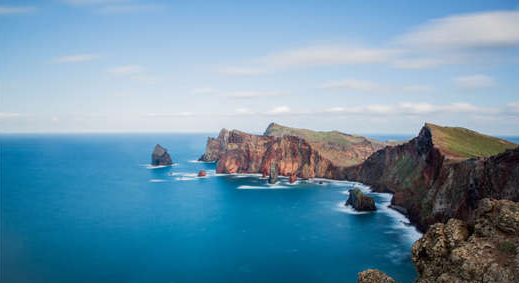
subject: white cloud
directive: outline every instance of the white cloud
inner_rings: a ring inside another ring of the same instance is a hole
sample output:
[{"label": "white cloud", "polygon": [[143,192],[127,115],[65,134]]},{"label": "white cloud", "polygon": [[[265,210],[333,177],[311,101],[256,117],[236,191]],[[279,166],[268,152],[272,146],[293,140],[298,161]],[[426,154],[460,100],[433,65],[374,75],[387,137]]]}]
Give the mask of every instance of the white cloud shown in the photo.
[{"label": "white cloud", "polygon": [[285,91],[234,91],[236,92],[231,92],[226,95],[226,96],[230,98],[241,99],[247,99],[265,97],[275,96],[282,95],[288,93]]},{"label": "white cloud", "polygon": [[186,111],[185,112],[171,113],[147,113],[146,116],[149,117],[187,117],[196,115],[192,112]]},{"label": "white cloud", "polygon": [[0,8],[0,15],[14,14],[18,14],[29,13],[35,11],[35,7],[33,6],[9,6],[1,5]]},{"label": "white cloud", "polygon": [[273,115],[286,114],[291,112],[291,109],[287,106],[278,106],[276,107],[275,107],[271,110],[266,112],[265,114],[269,115]]},{"label": "white cloud", "polygon": [[199,88],[191,90],[192,93],[195,94],[208,94],[217,92],[217,90],[213,88],[207,87],[203,87],[205,88]]},{"label": "white cloud", "polygon": [[94,54],[77,54],[79,55],[74,55],[64,56],[53,59],[54,62],[59,63],[79,62],[83,61],[87,61],[92,60],[98,58],[98,56]]},{"label": "white cloud", "polygon": [[325,83],[319,88],[328,89],[349,90],[353,91],[368,92],[428,92],[433,90],[433,88],[429,86],[423,85],[410,85],[398,87],[392,86],[381,85],[374,82],[365,80],[347,79],[347,80]]},{"label": "white cloud", "polygon": [[124,66],[119,66],[110,68],[106,71],[108,72],[115,75],[125,75],[132,74],[141,73],[145,71],[145,68],[142,67],[138,65],[126,65]]},{"label": "white cloud", "polygon": [[399,37],[396,41],[401,44],[410,48],[432,49],[436,50],[490,47],[514,46],[519,45],[519,11],[498,11],[477,13],[457,15],[431,20],[424,24]]},{"label": "white cloud", "polygon": [[474,75],[458,77],[453,79],[455,83],[458,87],[467,88],[484,88],[493,87],[495,84],[495,79],[489,76],[485,75],[481,75],[477,74],[479,75]]},{"label": "white cloud", "polygon": [[328,46],[312,46],[284,51],[260,58],[255,59],[245,66],[229,66],[219,69],[221,73],[232,75],[255,75],[269,73],[281,70],[296,68],[302,68],[322,66],[361,64],[369,64],[386,62],[396,54],[396,50],[382,49],[374,49],[362,47],[358,47],[338,45],[332,45]]}]

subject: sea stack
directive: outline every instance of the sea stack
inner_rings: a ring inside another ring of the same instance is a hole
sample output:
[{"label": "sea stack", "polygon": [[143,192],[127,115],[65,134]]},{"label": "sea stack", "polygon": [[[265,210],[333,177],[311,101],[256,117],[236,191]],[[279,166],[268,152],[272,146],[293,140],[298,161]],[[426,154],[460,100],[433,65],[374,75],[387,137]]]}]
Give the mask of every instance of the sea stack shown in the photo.
[{"label": "sea stack", "polygon": [[206,176],[206,172],[204,170],[200,170],[197,176],[200,177],[205,177]]},{"label": "sea stack", "polygon": [[375,211],[376,209],[375,202],[373,198],[364,194],[360,189],[356,188],[353,190],[349,190],[349,197],[345,204],[346,205],[351,205],[355,210],[360,211]]},{"label": "sea stack", "polygon": [[268,181],[271,184],[275,184],[278,180],[278,171],[277,164],[274,162],[273,161],[270,165],[270,173]]},{"label": "sea stack", "polygon": [[152,155],[152,159],[151,164],[154,166],[166,165],[170,165],[172,164],[172,160],[170,156],[165,148],[158,144],[157,144],[154,149]]},{"label": "sea stack", "polygon": [[297,180],[297,176],[295,174],[291,174],[289,178],[289,183],[295,183]]}]

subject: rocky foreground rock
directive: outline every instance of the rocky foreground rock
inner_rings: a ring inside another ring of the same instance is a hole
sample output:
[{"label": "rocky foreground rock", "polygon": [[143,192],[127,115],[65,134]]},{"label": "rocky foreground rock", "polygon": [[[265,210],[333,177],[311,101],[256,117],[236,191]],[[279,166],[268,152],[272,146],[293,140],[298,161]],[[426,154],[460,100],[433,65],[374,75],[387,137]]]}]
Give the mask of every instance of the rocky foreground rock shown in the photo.
[{"label": "rocky foreground rock", "polygon": [[[493,200],[486,198],[479,202],[477,208],[470,216],[468,222],[455,219],[450,219],[446,224],[438,223],[431,226],[428,231],[422,238],[415,242],[412,248],[412,259],[419,276],[413,283],[506,283],[519,282],[519,203],[506,200]],[[367,270],[358,274],[358,283],[395,282],[390,277],[377,270]]]},{"label": "rocky foreground rock", "polygon": [[351,205],[355,210],[360,211],[375,211],[376,209],[375,202],[373,198],[364,194],[360,189],[356,188],[353,190],[349,190],[349,197],[345,204],[346,205]]},{"label": "rocky foreground rock", "polygon": [[172,160],[169,154],[165,148],[158,144],[157,144],[154,149],[152,153],[151,160],[151,164],[154,166],[166,165],[170,165],[172,164]]}]

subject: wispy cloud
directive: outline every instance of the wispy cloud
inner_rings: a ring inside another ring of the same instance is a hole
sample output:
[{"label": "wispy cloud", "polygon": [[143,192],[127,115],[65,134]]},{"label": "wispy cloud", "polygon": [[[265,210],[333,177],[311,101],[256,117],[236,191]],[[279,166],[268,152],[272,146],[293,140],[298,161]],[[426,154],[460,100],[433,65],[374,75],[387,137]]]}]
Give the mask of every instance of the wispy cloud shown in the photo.
[{"label": "wispy cloud", "polygon": [[123,77],[127,77],[133,80],[141,83],[150,84],[154,84],[160,81],[160,78],[156,76],[150,74],[146,68],[139,65],[126,65],[114,67],[107,69],[107,72],[115,76]]},{"label": "wispy cloud", "polygon": [[208,87],[204,87],[202,88],[198,88],[191,90],[191,93],[196,94],[205,94],[216,93],[217,91],[216,89]]},{"label": "wispy cloud", "polygon": [[423,85],[414,85],[400,86],[398,87],[394,86],[382,85],[371,81],[365,80],[348,79],[341,81],[329,82],[324,84],[319,88],[326,89],[349,90],[353,91],[368,92],[428,92],[433,90],[433,88],[429,86]]},{"label": "wispy cloud", "polygon": [[103,7],[98,9],[97,12],[102,13],[100,14],[122,13],[145,12],[153,11],[157,11],[164,7],[159,5],[149,4],[132,4],[130,5],[112,5]]},{"label": "wispy cloud", "polygon": [[386,49],[373,49],[362,47],[358,47],[338,45],[331,45],[329,46],[313,46],[283,51],[260,58],[254,59],[248,64],[240,66],[227,66],[219,70],[221,73],[233,75],[255,75],[269,73],[281,70],[296,68],[303,68],[336,65],[369,64],[387,62],[397,51]]},{"label": "wispy cloud", "polygon": [[74,62],[89,61],[98,58],[98,55],[92,54],[80,54],[76,55],[72,55],[64,56],[53,59],[53,62],[58,63],[67,63]]},{"label": "wispy cloud", "polygon": [[115,75],[125,75],[141,73],[145,71],[145,68],[141,66],[137,65],[126,65],[122,66],[119,66],[110,68],[106,71],[108,72]]},{"label": "wispy cloud", "polygon": [[470,48],[492,47],[515,46],[519,45],[519,10],[512,11],[499,11],[476,13],[457,15],[431,20],[424,24],[413,29],[409,32],[397,38],[397,42],[407,47],[431,50],[461,49]]},{"label": "wispy cloud", "polygon": [[265,114],[270,115],[289,114],[288,113],[292,112],[291,108],[287,106],[277,106],[270,110],[265,113]]},{"label": "wispy cloud", "polygon": [[0,5],[0,15],[17,14],[21,14],[33,12],[37,9],[33,6],[12,6]]},{"label": "wispy cloud", "polygon": [[455,83],[458,87],[467,88],[487,88],[495,86],[495,79],[489,76],[485,75],[473,75],[469,76],[464,76],[456,78],[453,79]]},{"label": "wispy cloud", "polygon": [[94,5],[119,3],[123,2],[127,2],[127,0],[62,0],[62,2],[73,5]]},{"label": "wispy cloud", "polygon": [[275,91],[237,91],[226,94],[227,97],[237,99],[248,99],[264,97],[276,96],[283,95],[289,92],[285,91],[273,90]]},{"label": "wispy cloud", "polygon": [[4,112],[0,112],[0,119],[2,119],[17,118],[23,116],[22,114],[18,113],[12,113]]},{"label": "wispy cloud", "polygon": [[187,117],[196,115],[192,112],[191,112],[185,111],[187,112],[169,113],[148,113],[144,116],[151,117]]}]

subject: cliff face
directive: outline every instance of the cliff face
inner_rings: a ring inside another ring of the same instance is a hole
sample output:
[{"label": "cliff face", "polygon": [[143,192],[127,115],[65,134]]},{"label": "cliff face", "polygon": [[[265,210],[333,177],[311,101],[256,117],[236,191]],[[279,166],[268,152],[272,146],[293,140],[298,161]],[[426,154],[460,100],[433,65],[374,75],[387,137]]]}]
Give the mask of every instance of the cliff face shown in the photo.
[{"label": "cliff face", "polygon": [[208,138],[205,154],[199,160],[209,162],[217,162],[217,173],[270,173],[270,164],[276,162],[279,175],[307,178],[320,177],[334,179],[344,179],[347,166],[360,163],[377,150],[382,148],[386,144],[358,136],[349,135],[334,131],[330,132],[317,132],[308,130],[291,128],[271,123],[263,135],[252,135],[235,130],[229,131],[223,128],[217,138]]},{"label": "cliff face", "polygon": [[[487,197],[511,199],[515,201],[519,200],[519,190],[513,188],[519,187],[519,147],[496,155],[491,155],[518,145],[460,128],[449,128],[426,124],[417,137],[402,145],[387,147],[373,154],[363,164],[347,168],[347,178],[367,184],[379,191],[388,191],[394,193],[392,204],[404,208],[407,212],[411,221],[416,224],[420,230],[425,231],[429,225],[438,222],[445,222],[452,217],[466,219],[478,200]],[[469,158],[475,155],[480,155],[480,158]]]},{"label": "cliff face", "polygon": [[[412,250],[412,259],[419,276],[414,283],[438,283],[442,282],[478,283],[482,282],[491,283],[504,283],[519,282],[519,203],[506,200],[498,200],[484,199],[479,202],[477,209],[471,213],[468,223],[454,218],[449,220],[446,224],[441,223],[433,224],[423,237],[414,243]],[[367,270],[359,274],[358,282],[363,283],[378,282],[373,279],[383,278],[388,282],[393,282],[391,278],[377,270]]]},{"label": "cliff face", "polygon": [[321,156],[306,140],[293,136],[273,137],[275,136],[262,136],[244,133],[236,130],[228,131],[223,129],[216,139],[209,138],[207,146],[206,153],[199,159],[205,161],[217,161],[217,173],[259,173],[270,174],[271,163],[276,163],[279,174],[286,176],[295,175],[302,178],[322,177],[336,179],[344,176],[344,168],[335,165],[327,159]]}]

